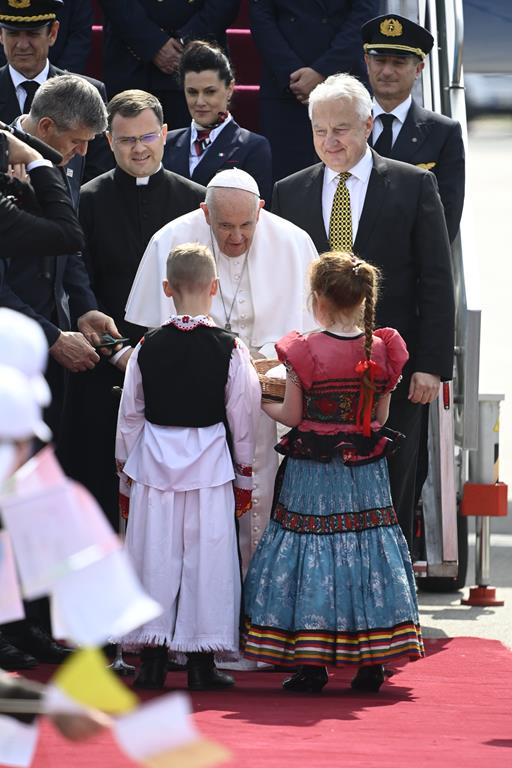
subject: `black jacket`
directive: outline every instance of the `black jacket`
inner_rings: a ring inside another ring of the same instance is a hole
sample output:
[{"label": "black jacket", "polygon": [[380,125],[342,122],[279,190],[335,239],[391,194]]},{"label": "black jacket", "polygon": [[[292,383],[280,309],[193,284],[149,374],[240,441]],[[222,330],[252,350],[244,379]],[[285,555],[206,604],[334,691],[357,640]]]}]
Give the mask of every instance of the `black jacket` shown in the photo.
[{"label": "black jacket", "polygon": [[0,194],[0,254],[2,258],[43,258],[59,253],[79,251],[84,246],[83,234],[71,202],[60,170],[54,167],[39,166],[30,173],[31,185],[24,185],[25,190],[22,200],[23,209],[12,200],[7,188],[4,194]]},{"label": "black jacket", "polygon": [[460,123],[445,116],[425,109],[413,101],[391,151],[389,158],[420,166],[433,172],[437,179],[441,199],[443,204],[450,242],[453,241],[458,231],[464,203],[465,181],[465,154]]},{"label": "black jacket", "polygon": [[239,0],[168,0],[164,2],[152,0],[99,0],[104,13],[105,40],[104,45],[104,74],[109,96],[129,88],[138,88],[152,92],[156,90],[176,90],[181,88],[176,77],[163,74],[152,62],[155,55],[170,37],[186,40],[214,38],[223,45],[225,41],[225,30],[234,21],[240,4]]},{"label": "black jacket", "polygon": [[251,174],[258,184],[261,197],[270,203],[272,187],[272,166],[270,145],[266,138],[241,127],[233,120],[226,125],[201,159],[190,177],[189,170],[190,138],[191,128],[186,128],[170,131],[168,135],[163,160],[164,167],[205,186],[218,171],[237,167]]},{"label": "black jacket", "polygon": [[[406,341],[410,356],[404,375],[403,393],[409,374],[415,371],[436,374],[447,380],[452,379],[454,338],[454,299],[450,248],[442,206],[434,174],[404,163],[384,158],[373,152],[373,165],[353,249],[357,255],[380,268],[382,275],[381,295],[377,308],[377,325],[395,327]],[[277,182],[274,188],[272,210],[308,232],[320,253],[330,250],[322,214],[322,193],[324,165],[320,163]]]},{"label": "black jacket", "polygon": [[[2,240],[2,252],[7,257],[0,262],[0,306],[8,307],[35,319],[42,327],[50,347],[55,342],[62,330],[70,330],[73,320],[97,306],[81,254],[73,251],[83,246],[82,235],[63,182],[62,169],[41,167],[32,170],[31,179],[36,191],[45,184],[53,189],[54,201],[50,208],[64,219],[64,231],[55,231],[55,221],[36,221],[37,229],[31,228],[25,232],[24,223],[30,214],[18,211],[18,224]],[[60,185],[56,180],[58,176],[61,180]]]},{"label": "black jacket", "polygon": [[[110,169],[114,164],[114,160],[105,136],[100,135],[90,142],[86,157],[75,156],[68,165],[73,172],[72,176],[69,176],[72,197],[78,199],[79,189],[81,184]],[[14,85],[11,78],[8,66],[0,67],[0,120],[8,124],[12,123],[20,114],[20,108]],[[104,102],[106,102],[106,92],[105,85],[100,81],[83,75],[79,75],[90,82],[99,92]],[[53,77],[65,74],[73,74],[54,66],[50,63],[48,77]]]}]

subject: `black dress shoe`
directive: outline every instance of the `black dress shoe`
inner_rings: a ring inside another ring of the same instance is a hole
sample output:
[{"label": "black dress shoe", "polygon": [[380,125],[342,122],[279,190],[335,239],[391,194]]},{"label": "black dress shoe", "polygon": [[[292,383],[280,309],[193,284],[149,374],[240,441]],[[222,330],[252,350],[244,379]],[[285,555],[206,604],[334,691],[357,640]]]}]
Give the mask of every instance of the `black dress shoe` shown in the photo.
[{"label": "black dress shoe", "polygon": [[62,663],[72,653],[74,649],[63,646],[58,643],[40,626],[34,623],[27,623],[22,629],[15,634],[9,633],[7,639],[20,649],[36,658],[38,662],[56,664]]},{"label": "black dress shoe", "polygon": [[158,690],[164,688],[167,671],[168,651],[166,645],[154,647],[145,647],[141,653],[141,665],[137,676],[134,681],[133,686],[137,688],[145,689]]},{"label": "black dress shoe", "polygon": [[327,669],[323,666],[311,666],[305,665],[299,667],[297,672],[290,677],[284,680],[282,684],[283,689],[287,691],[317,693],[321,691],[328,681]]},{"label": "black dress shoe", "polygon": [[11,671],[23,669],[30,669],[36,666],[38,662],[34,657],[20,650],[0,635],[0,668],[7,671]]},{"label": "black dress shoe", "polygon": [[378,692],[385,679],[384,667],[381,665],[370,665],[372,666],[363,667],[359,669],[356,677],[352,680],[351,685],[352,689],[360,691],[374,692]]},{"label": "black dress shoe", "polygon": [[218,670],[215,666],[213,653],[187,653],[188,661],[188,689],[197,691],[202,690],[220,690],[232,687],[235,683],[234,678],[228,674]]}]

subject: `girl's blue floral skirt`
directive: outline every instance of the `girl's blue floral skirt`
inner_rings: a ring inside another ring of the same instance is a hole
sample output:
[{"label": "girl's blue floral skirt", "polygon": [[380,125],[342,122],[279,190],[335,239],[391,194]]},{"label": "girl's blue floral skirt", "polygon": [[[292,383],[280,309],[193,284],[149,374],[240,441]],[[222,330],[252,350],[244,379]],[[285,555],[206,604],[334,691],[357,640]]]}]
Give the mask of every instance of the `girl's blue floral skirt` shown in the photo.
[{"label": "girl's blue floral skirt", "polygon": [[243,637],[244,655],[250,659],[283,665],[361,665],[380,664],[404,656],[414,659],[424,655],[419,622],[414,576],[406,541],[398,524],[391,500],[386,459],[355,466],[345,465],[341,458],[335,457],[329,463],[289,458],[283,462],[276,484],[275,500],[271,519],[252,559],[244,587],[245,620]]}]

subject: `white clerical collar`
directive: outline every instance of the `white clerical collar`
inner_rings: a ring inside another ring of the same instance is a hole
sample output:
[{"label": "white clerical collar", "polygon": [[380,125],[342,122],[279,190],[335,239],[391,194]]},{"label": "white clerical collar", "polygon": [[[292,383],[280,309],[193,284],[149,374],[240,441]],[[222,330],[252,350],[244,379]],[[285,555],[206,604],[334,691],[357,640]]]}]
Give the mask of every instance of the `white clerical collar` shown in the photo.
[{"label": "white clerical collar", "polygon": [[154,173],[149,176],[141,177],[135,177],[136,182],[136,186],[147,186],[152,175],[154,175],[160,171],[162,167],[162,163],[161,162],[159,166],[154,172]]},{"label": "white clerical collar", "polygon": [[[370,148],[368,146],[363,156],[353,167],[349,169],[349,173],[354,177],[361,181],[365,182],[369,179],[373,166],[373,159]],[[334,171],[326,166],[324,180],[324,184],[328,184],[335,181],[336,185],[338,184],[339,171]]]},{"label": "white clerical collar", "polygon": [[37,82],[41,85],[47,80],[49,71],[49,63],[48,58],[46,64],[42,71],[32,78],[28,78],[16,70],[9,64],[9,72],[15,89],[19,87],[22,83],[28,80]]},{"label": "white clerical collar", "polygon": [[407,116],[409,110],[412,103],[412,97],[409,95],[406,100],[405,100],[396,107],[389,113],[387,113],[375,99],[373,99],[373,117],[376,118],[381,114],[392,114],[403,124]]}]

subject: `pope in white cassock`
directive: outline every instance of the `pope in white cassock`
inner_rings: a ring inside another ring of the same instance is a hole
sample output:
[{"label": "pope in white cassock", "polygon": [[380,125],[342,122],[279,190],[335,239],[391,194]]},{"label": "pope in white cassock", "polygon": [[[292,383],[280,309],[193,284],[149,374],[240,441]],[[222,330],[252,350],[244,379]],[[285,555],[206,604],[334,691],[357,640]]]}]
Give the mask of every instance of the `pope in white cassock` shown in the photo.
[{"label": "pope in white cassock", "polygon": [[[233,169],[219,172],[207,186],[206,200],[199,209],[176,219],[159,230],[150,241],[139,267],[126,305],[126,320],[142,326],[155,327],[162,325],[175,310],[172,300],[163,295],[162,283],[165,278],[167,257],[174,247],[190,241],[210,246],[216,260],[219,279],[219,290],[213,301],[211,315],[218,326],[232,331],[244,341],[254,358],[275,356],[272,345],[290,330],[307,331],[315,326],[307,307],[307,277],[309,265],[318,255],[308,234],[291,223],[264,210],[256,182],[244,171]],[[262,410],[259,423],[253,469],[253,509],[240,520],[240,547],[244,574],[269,519],[278,458],[273,448],[277,440],[276,424]]]}]

